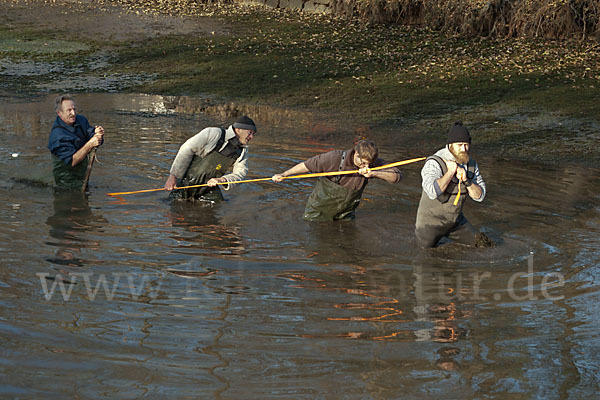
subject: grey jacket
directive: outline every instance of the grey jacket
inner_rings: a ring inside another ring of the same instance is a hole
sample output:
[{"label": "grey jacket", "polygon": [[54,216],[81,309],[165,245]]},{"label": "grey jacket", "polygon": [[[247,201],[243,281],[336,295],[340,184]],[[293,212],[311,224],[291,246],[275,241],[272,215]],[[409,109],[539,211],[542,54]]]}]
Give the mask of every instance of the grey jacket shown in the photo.
[{"label": "grey jacket", "polygon": [[[463,216],[462,211],[465,200],[469,195],[464,192],[460,198],[460,202],[455,206],[451,200],[443,204],[437,199],[443,194],[436,180],[443,176],[443,172],[438,163],[434,160],[428,160],[423,167],[421,172],[422,178],[422,194],[417,212],[417,216],[415,225],[417,229],[428,227],[440,227],[449,229],[453,228],[456,224]],[[486,194],[486,188],[485,183],[480,173],[478,165],[476,163],[474,173],[473,182],[481,187],[482,193],[478,199],[472,199],[478,202],[482,202]],[[445,160],[456,161],[451,152],[445,147],[434,154]],[[459,164],[463,168],[467,169],[467,165]]]},{"label": "grey jacket", "polygon": [[[428,160],[423,167],[421,172],[422,178],[422,188],[429,198],[433,200],[440,196],[442,192],[437,184],[437,180],[443,176],[442,170],[436,161],[432,160]],[[482,202],[486,195],[486,185],[480,173],[478,165],[475,166],[475,176],[472,182],[482,187],[482,195],[477,199],[472,199],[478,202]],[[445,160],[456,161],[453,155],[447,148],[442,148],[434,154]],[[467,166],[463,163],[458,165],[466,170]]]},{"label": "grey jacket", "polygon": [[[209,127],[204,129],[194,136],[188,139],[180,148],[170,169],[170,173],[180,180],[184,175],[192,161],[194,155],[204,157],[214,149],[221,135],[221,128],[215,127]],[[238,181],[244,179],[248,171],[247,164],[248,152],[245,146],[239,158],[234,163],[232,172],[223,176],[228,182]],[[229,126],[226,131],[224,145],[216,151],[222,150],[227,144],[229,140],[236,136],[232,126]],[[228,186],[223,189],[227,190]]]}]

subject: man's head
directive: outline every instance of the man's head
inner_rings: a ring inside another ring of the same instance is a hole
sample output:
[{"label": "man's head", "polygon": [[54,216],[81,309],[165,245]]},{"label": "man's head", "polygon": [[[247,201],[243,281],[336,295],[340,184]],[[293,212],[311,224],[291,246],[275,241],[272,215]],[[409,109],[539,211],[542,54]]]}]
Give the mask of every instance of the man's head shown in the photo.
[{"label": "man's head", "polygon": [[359,140],[354,147],[355,151],[353,161],[354,165],[359,168],[364,168],[369,166],[377,159],[378,155],[378,150],[376,146],[372,141],[366,140]]},{"label": "man's head", "polygon": [[255,135],[257,130],[255,124],[253,120],[247,116],[242,116],[235,121],[233,125],[234,131],[240,142],[244,145],[248,144],[248,143]]},{"label": "man's head", "polygon": [[447,148],[453,155],[458,163],[464,164],[468,163],[470,159],[469,153],[471,142],[471,137],[469,132],[466,127],[463,126],[462,122],[455,122],[448,132]]},{"label": "man's head", "polygon": [[55,110],[60,119],[64,122],[69,125],[74,125],[76,118],[76,109],[74,99],[69,95],[59,95],[55,100]]}]

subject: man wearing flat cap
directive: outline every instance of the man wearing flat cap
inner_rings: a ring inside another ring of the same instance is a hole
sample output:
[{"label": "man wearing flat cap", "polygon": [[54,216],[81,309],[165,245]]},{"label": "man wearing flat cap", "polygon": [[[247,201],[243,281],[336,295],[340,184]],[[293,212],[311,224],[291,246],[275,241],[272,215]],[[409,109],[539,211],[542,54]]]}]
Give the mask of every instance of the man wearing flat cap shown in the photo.
[{"label": "man wearing flat cap", "polygon": [[[221,183],[243,180],[247,173],[247,145],[252,139],[256,133],[256,125],[250,117],[244,116],[239,118],[230,126],[226,129],[218,127],[208,127],[186,141],[180,148],[171,167],[169,176],[164,186],[165,190],[172,191],[171,198],[180,198],[190,200],[218,200],[224,198],[218,186],[223,186],[224,190],[229,190],[229,185],[217,185]],[[176,187],[193,186],[207,183],[207,187],[192,188],[177,190]]]},{"label": "man wearing flat cap", "polygon": [[418,245],[424,248],[435,247],[442,238],[446,237],[463,244],[474,246],[489,246],[491,243],[485,234],[478,232],[463,215],[463,207],[467,196],[477,202],[482,202],[486,194],[486,185],[480,173],[478,165],[470,156],[471,136],[466,127],[460,122],[455,122],[448,132],[448,138],[446,147],[427,158],[421,172],[422,178],[422,194],[417,213],[415,233]]}]

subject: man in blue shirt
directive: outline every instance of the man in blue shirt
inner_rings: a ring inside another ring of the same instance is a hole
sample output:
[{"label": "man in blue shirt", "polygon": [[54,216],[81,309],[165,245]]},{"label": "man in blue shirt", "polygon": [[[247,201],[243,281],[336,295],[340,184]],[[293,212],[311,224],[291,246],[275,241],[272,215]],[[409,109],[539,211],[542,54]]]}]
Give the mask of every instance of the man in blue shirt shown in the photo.
[{"label": "man in blue shirt", "polygon": [[68,95],[61,95],[55,99],[55,109],[57,116],[50,134],[48,148],[52,154],[53,164],[53,173],[57,187],[69,189],[80,189],[83,185],[88,163],[88,154],[103,142],[104,129],[100,126],[92,127],[84,116],[77,114],[74,99]]}]

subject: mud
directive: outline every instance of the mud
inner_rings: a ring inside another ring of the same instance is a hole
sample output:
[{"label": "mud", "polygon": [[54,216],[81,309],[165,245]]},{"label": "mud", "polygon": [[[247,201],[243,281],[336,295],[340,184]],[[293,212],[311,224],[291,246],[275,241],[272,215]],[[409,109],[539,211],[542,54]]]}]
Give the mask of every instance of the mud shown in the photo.
[{"label": "mud", "polygon": [[[29,29],[33,26],[43,36],[57,36],[53,39],[36,39],[34,33],[22,38],[0,38],[0,75],[9,78],[0,83],[0,95],[3,90],[8,97],[11,92],[25,92],[100,91],[115,92],[142,85],[152,81],[153,74],[123,73],[98,75],[95,71],[106,68],[114,62],[110,53],[110,42],[129,41],[133,44],[163,35],[201,35],[226,34],[228,30],[223,24],[207,17],[156,15],[138,12],[133,13],[118,6],[110,5],[99,6],[92,1],[54,1],[50,2],[21,0],[11,1],[1,0],[0,13],[4,18],[3,25],[10,28],[21,27]],[[83,64],[70,63],[69,56],[83,53],[88,53]],[[39,55],[59,56],[60,61],[46,61],[34,59]],[[90,43],[102,43],[103,49],[95,51]],[[68,21],[68,25],[59,25],[56,21]],[[1,58],[2,52],[11,58]]]},{"label": "mud", "polygon": [[0,0],[0,14],[4,15],[4,24],[17,25],[27,23],[35,26],[41,30],[56,31],[57,21],[68,21],[68,24],[57,33],[64,39],[47,42],[42,46],[35,42],[20,42],[14,43],[14,50],[23,51],[31,50],[38,51],[53,51],[58,48],[60,52],[82,50],[86,47],[72,43],[72,36],[83,40],[100,41],[120,41],[129,40],[133,42],[142,41],[164,35],[176,34],[181,35],[200,35],[225,34],[230,30],[225,25],[208,17],[174,16],[159,14],[149,14],[141,12],[129,12],[122,7],[108,4],[98,5],[92,0],[66,0],[50,1],[28,0]]}]

